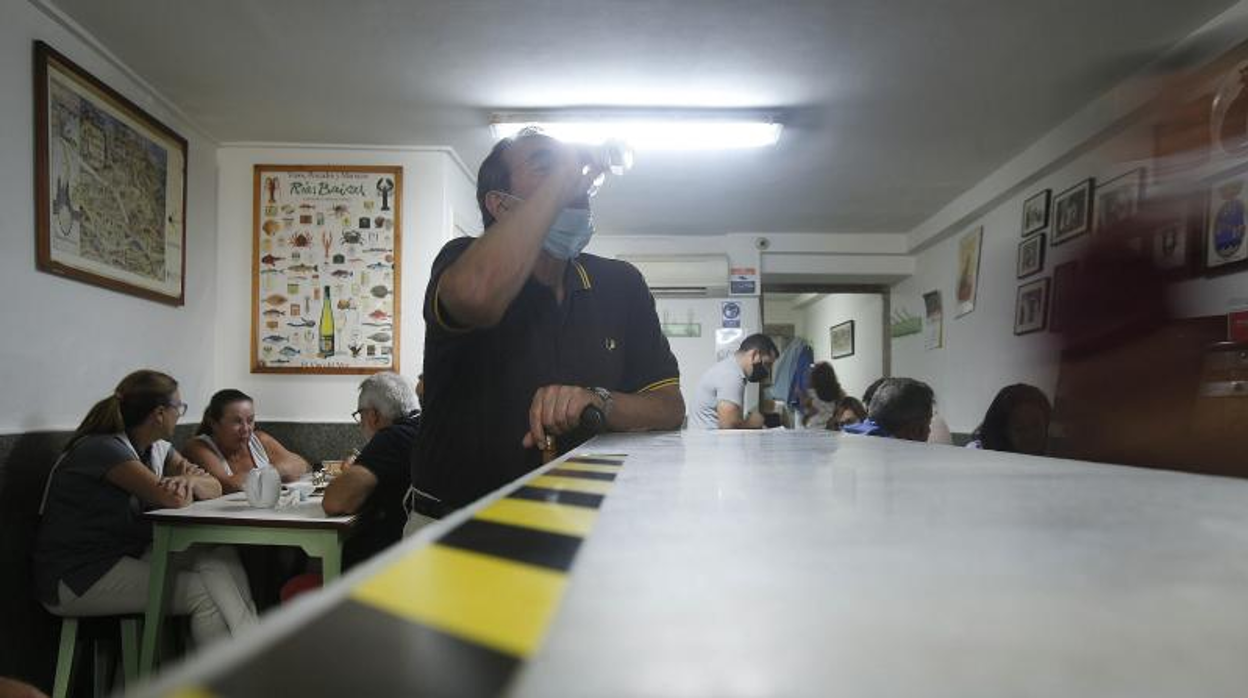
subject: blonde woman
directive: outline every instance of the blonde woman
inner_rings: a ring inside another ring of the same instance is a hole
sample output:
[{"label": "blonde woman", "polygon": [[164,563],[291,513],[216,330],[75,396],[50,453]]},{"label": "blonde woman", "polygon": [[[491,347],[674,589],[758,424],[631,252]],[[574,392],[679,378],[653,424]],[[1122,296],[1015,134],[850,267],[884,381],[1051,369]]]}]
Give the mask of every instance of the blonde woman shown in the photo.
[{"label": "blonde woman", "polygon": [[[181,508],[198,499],[220,496],[221,486],[210,476],[186,460],[169,444],[179,417],[186,412],[175,379],[162,373],[143,369],[126,376],[111,395],[92,407],[52,468],[44,493],[34,554],[36,590],[42,603],[54,614],[66,616],[118,615],[143,612],[148,595],[151,524],[141,515],[144,508]],[[255,623],[256,612],[248,590],[246,575],[231,548],[195,549],[175,556],[171,605],[174,615],[190,615],[193,638],[200,644]]]}]

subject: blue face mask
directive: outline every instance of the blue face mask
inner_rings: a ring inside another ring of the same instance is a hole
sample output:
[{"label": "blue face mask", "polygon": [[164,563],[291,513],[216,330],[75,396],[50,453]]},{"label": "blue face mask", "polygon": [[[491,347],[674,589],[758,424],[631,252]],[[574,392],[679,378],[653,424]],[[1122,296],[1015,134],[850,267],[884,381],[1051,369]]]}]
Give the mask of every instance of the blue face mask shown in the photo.
[{"label": "blue face mask", "polygon": [[589,209],[564,208],[558,215],[552,224],[543,243],[543,249],[552,256],[561,260],[570,260],[576,257],[586,246],[594,233],[592,215]]},{"label": "blue face mask", "polygon": [[[585,248],[595,232],[593,225],[592,214],[589,209],[571,208],[564,208],[559,213],[551,225],[543,242],[543,249],[553,257],[564,261],[573,259]],[[524,200],[505,192],[499,192],[508,198],[518,201]]]}]

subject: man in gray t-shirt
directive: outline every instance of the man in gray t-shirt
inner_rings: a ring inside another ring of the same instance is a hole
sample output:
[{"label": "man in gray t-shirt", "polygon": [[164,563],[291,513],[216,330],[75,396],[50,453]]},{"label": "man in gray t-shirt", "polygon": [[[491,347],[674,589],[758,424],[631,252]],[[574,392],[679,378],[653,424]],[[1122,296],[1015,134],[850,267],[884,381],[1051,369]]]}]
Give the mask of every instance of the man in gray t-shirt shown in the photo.
[{"label": "man in gray t-shirt", "polygon": [[689,429],[758,429],[764,426],[763,414],[756,412],[744,419],[743,412],[745,383],[766,380],[779,353],[775,344],[767,335],[755,334],[743,340],[738,350],[715,365],[702,376],[695,391],[693,407],[689,413],[688,425]]}]

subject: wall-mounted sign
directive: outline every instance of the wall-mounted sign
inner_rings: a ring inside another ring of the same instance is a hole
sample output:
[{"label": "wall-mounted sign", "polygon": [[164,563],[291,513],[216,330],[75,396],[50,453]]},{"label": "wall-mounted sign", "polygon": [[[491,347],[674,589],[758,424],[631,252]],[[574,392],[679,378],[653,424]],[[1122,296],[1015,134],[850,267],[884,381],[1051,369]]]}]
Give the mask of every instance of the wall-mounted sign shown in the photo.
[{"label": "wall-mounted sign", "polygon": [[729,289],[730,295],[757,295],[758,291],[758,275],[757,268],[753,267],[734,267],[730,269]]},{"label": "wall-mounted sign", "polygon": [[727,328],[741,328],[741,314],[742,312],[740,303],[731,301],[725,301],[721,303],[721,326]]}]

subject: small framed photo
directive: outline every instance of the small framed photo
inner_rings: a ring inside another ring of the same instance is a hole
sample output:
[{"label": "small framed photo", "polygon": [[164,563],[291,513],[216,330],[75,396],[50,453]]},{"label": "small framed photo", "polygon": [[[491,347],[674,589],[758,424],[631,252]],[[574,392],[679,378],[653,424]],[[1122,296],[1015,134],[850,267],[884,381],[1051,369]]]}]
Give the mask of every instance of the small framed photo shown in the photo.
[{"label": "small framed photo", "polygon": [[1049,328],[1050,332],[1062,332],[1068,327],[1071,311],[1070,293],[1078,276],[1079,262],[1074,260],[1058,265],[1054,268],[1052,280],[1051,305]]},{"label": "small framed photo", "polygon": [[958,242],[958,267],[955,298],[957,303],[956,316],[960,317],[973,311],[975,307],[977,298],[978,280],[983,234],[983,226],[978,226],[963,235]]},{"label": "small framed photo", "polygon": [[1046,189],[1031,196],[1024,201],[1022,219],[1022,235],[1025,237],[1044,230],[1049,225],[1049,214],[1051,194],[1051,189]]},{"label": "small framed photo", "polygon": [[1055,197],[1053,205],[1053,228],[1051,244],[1056,246],[1088,233],[1091,227],[1093,207],[1092,197],[1094,180],[1089,178],[1064,191]]},{"label": "small framed photo", "polygon": [[830,327],[831,355],[833,359],[848,357],[853,355],[855,351],[854,339],[854,321],[850,320]]},{"label": "small framed photo", "polygon": [[1043,271],[1045,250],[1045,234],[1036,234],[1022,241],[1018,247],[1017,270],[1017,278],[1021,279]]},{"label": "small framed photo", "polygon": [[1190,218],[1183,216],[1177,216],[1161,220],[1150,232],[1150,253],[1154,267],[1169,276],[1178,277],[1189,277],[1199,265],[1199,247],[1197,234],[1200,229],[1200,225],[1194,226]]},{"label": "small framed photo", "polygon": [[1096,215],[1094,233],[1098,234],[1105,231],[1113,230],[1134,216],[1138,211],[1144,188],[1145,168],[1137,168],[1103,184],[1098,185],[1096,189]]},{"label": "small framed photo", "polygon": [[1207,274],[1217,275],[1236,271],[1248,266],[1248,242],[1245,238],[1246,232],[1246,203],[1248,199],[1248,173],[1241,174],[1214,184],[1209,194],[1206,218],[1203,227],[1203,265]]},{"label": "small framed photo", "polygon": [[1049,284],[1049,278],[1044,278],[1020,286],[1017,293],[1014,335],[1021,335],[1044,330],[1046,325]]}]

